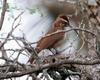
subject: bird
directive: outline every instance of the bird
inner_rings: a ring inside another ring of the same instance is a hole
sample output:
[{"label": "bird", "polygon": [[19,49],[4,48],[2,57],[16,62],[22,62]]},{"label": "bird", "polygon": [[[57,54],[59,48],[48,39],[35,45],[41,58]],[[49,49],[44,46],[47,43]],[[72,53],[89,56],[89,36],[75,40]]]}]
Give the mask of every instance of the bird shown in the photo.
[{"label": "bird", "polygon": [[[39,52],[45,49],[49,49],[54,47],[52,46],[55,46],[58,42],[64,38],[64,34],[66,33],[63,32],[61,33],[54,34],[52,35],[53,36],[43,37],[39,40],[35,49],[38,55],[39,53]],[[67,27],[69,24],[68,16],[64,14],[60,14],[57,18],[52,24],[50,28],[45,35],[46,36],[46,35],[51,34],[59,30],[64,30],[66,26]],[[28,61],[29,62],[32,64],[34,60],[34,58],[32,54]]]}]

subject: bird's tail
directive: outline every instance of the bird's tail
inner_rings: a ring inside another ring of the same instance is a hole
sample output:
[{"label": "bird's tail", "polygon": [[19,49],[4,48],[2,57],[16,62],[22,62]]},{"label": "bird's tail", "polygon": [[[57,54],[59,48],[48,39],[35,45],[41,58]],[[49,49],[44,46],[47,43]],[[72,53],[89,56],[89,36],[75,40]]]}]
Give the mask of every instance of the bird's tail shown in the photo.
[{"label": "bird's tail", "polygon": [[26,62],[32,64],[34,60],[33,56],[31,55],[28,61]]},{"label": "bird's tail", "polygon": [[26,62],[32,64],[37,57],[38,59],[38,53],[40,52],[38,48],[36,48],[33,50],[32,50],[31,54],[32,53],[28,61]]}]

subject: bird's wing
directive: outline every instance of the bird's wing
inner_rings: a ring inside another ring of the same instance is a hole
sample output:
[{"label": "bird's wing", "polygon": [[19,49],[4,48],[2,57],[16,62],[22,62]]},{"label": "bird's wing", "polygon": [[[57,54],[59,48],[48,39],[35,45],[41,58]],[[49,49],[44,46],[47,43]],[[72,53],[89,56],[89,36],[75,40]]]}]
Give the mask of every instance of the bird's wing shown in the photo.
[{"label": "bird's wing", "polygon": [[[54,46],[52,45],[54,45],[60,40],[64,37],[64,33],[58,33],[44,38],[41,38],[37,45],[37,49],[38,47],[40,51],[44,49],[50,48]],[[51,28],[48,32],[47,34],[53,33],[54,32],[58,30],[54,28],[56,27],[51,27]]]}]

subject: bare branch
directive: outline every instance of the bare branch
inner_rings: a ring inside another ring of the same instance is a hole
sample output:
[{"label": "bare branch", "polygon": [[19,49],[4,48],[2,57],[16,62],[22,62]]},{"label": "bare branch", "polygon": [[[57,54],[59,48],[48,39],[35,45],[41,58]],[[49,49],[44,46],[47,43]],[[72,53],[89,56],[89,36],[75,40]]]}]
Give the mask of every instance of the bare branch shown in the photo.
[{"label": "bare branch", "polygon": [[64,33],[75,30],[76,31],[83,31],[87,33],[89,33],[95,37],[98,36],[96,34],[89,30],[84,29],[80,28],[72,28],[68,30],[61,30],[54,32],[50,34],[45,35],[43,38],[49,37],[56,34],[60,33]]},{"label": "bare branch", "polygon": [[3,5],[1,14],[0,23],[0,29],[1,31],[2,27],[4,20],[5,14],[7,7],[7,0],[3,0]]},{"label": "bare branch", "polygon": [[12,36],[12,32],[21,24],[19,24],[20,22],[16,25],[14,26],[15,21],[24,13],[22,11],[14,20],[12,26],[12,30],[10,31],[5,39],[5,41],[1,44],[0,45],[0,50],[2,48],[7,41],[10,36],[11,34]]},{"label": "bare branch", "polygon": [[66,64],[70,64],[83,65],[93,65],[100,64],[100,59],[92,60],[85,60],[79,59],[81,60],[77,59],[79,60],[75,59],[77,60],[68,60],[60,61],[55,63],[45,64],[44,66],[44,64],[40,66],[35,66],[34,68],[28,69],[24,71],[11,73],[9,74],[4,74],[6,75],[2,74],[4,73],[0,74],[0,79],[5,79],[9,78],[20,77],[26,75],[28,75],[34,73],[38,71],[40,71],[47,68],[61,66],[59,65]]}]

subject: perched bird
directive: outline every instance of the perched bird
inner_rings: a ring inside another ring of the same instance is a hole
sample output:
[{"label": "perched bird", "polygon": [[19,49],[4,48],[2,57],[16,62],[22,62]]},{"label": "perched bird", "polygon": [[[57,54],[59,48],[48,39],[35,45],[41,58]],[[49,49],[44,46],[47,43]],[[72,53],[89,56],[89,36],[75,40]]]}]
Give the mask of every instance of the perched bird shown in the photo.
[{"label": "perched bird", "polygon": [[[38,2],[36,3],[40,3],[37,5],[39,5],[39,9],[42,9],[40,10],[44,13],[43,14],[48,16],[49,18],[44,19],[44,18],[42,19],[48,22],[52,22],[53,21],[55,22],[50,26],[50,28],[45,35],[52,33],[58,30],[65,30],[65,28],[69,28],[65,26],[69,25],[69,21],[66,15],[72,15],[74,22],[75,20],[75,25],[77,22],[77,25],[80,20],[81,22],[81,17],[79,14],[78,16],[74,15],[76,11],[76,8],[75,3],[73,3],[61,0],[37,0]],[[62,50],[63,52],[66,48],[68,46],[64,44],[67,44],[67,40],[69,39],[66,35],[65,33],[59,33],[45,38],[41,38],[37,44],[36,48],[35,49],[38,54],[41,50],[46,49],[48,49],[55,48],[57,52],[58,53],[62,53]],[[32,63],[34,61],[34,57],[33,56],[32,58],[33,54],[28,61],[30,63]],[[26,49],[30,52],[28,53],[34,53],[32,50],[34,49],[29,50],[31,49]],[[45,25],[49,23],[47,23],[43,24],[43,26],[46,26],[46,30],[48,25]],[[55,19],[56,17],[58,18],[54,21],[54,17]],[[74,35],[76,34],[73,34],[73,30],[71,34]],[[59,15],[61,14],[67,14],[65,15]],[[72,37],[74,38],[73,35]],[[39,26],[41,26],[40,24]],[[73,40],[72,38],[71,40]],[[34,3],[34,0],[33,1]],[[38,55],[39,57],[39,54]]]},{"label": "perched bird", "polygon": [[[55,46],[58,42],[64,38],[64,34],[65,34],[63,31],[62,33],[58,33],[51,36],[41,38],[37,44],[36,48],[35,49],[38,54],[41,50],[46,49],[54,48],[52,47]],[[67,27],[69,25],[69,21],[67,16],[63,14],[59,15],[52,25],[48,31],[45,35],[50,34],[59,30],[64,30],[66,26]],[[29,63],[30,61],[31,65],[34,60],[33,54],[28,61]]]}]

